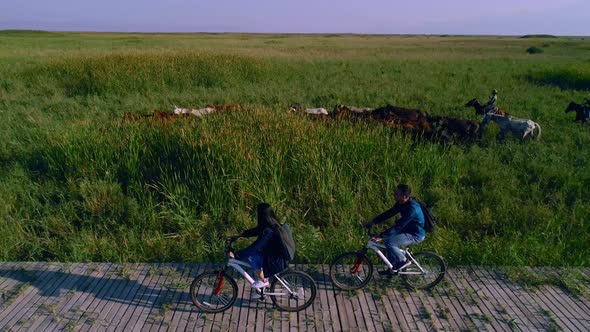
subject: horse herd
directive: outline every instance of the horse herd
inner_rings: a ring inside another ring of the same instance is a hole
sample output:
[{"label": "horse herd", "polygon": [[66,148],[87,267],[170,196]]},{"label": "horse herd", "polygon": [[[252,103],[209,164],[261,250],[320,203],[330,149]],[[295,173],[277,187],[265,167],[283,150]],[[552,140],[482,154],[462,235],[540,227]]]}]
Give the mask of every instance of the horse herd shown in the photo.
[{"label": "horse herd", "polygon": [[437,140],[443,142],[455,141],[460,142],[468,142],[481,138],[485,126],[491,121],[495,122],[501,130],[497,136],[498,140],[504,139],[507,133],[511,132],[523,139],[535,136],[539,140],[541,132],[541,128],[539,124],[531,120],[511,117],[502,109],[496,109],[492,112],[486,112],[485,105],[480,104],[476,99],[471,99],[464,106],[474,108],[476,115],[484,115],[481,123],[476,121],[445,116],[430,116],[427,112],[417,109],[411,109],[390,105],[374,109],[365,107],[360,108],[352,106],[338,105],[330,112],[322,108],[303,109],[299,104],[291,105],[290,110],[294,112],[301,112],[313,115],[335,119],[364,119],[379,122],[389,127],[406,130],[420,135],[424,138]]},{"label": "horse herd", "polygon": [[[417,109],[410,109],[392,105],[388,105],[378,108],[358,107],[343,105],[336,105],[330,113],[324,108],[304,108],[298,104],[294,104],[289,107],[289,111],[307,114],[319,118],[329,120],[365,120],[378,122],[388,127],[405,130],[424,138],[435,140],[445,143],[450,141],[459,142],[470,142],[481,138],[485,126],[490,122],[495,122],[501,130],[496,137],[499,141],[504,139],[507,133],[511,132],[522,139],[535,137],[539,139],[541,135],[541,128],[539,124],[529,119],[521,119],[512,117],[503,110],[497,108],[491,112],[487,111],[475,98],[466,102],[465,107],[473,107],[476,115],[483,115],[482,122],[445,116],[431,116],[427,112]],[[204,109],[191,109],[175,107],[173,113],[157,111],[147,115],[132,113],[124,113],[123,118],[128,121],[137,120],[147,118],[162,121],[173,121],[182,116],[189,116],[202,117],[218,111],[245,111],[246,107],[239,105],[208,105]],[[584,104],[578,104],[571,102],[565,112],[576,112],[576,121],[586,122],[590,120],[590,103]]]}]

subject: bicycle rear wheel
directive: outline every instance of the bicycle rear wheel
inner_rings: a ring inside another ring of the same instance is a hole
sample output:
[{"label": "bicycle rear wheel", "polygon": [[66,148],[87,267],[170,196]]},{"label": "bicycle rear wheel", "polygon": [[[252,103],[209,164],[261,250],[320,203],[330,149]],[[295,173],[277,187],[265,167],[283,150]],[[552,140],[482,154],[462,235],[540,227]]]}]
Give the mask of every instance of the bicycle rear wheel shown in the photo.
[{"label": "bicycle rear wheel", "polygon": [[228,275],[226,275],[222,272],[204,272],[196,277],[191,284],[190,289],[191,297],[194,304],[200,309],[209,313],[217,313],[225,311],[235,303],[238,294],[237,285],[234,279]]},{"label": "bicycle rear wheel", "polygon": [[294,312],[302,310],[310,306],[313,302],[317,294],[317,286],[313,278],[306,273],[299,271],[288,271],[278,276],[281,280],[275,277],[270,287],[270,293],[282,293],[285,295],[270,295],[272,302],[279,308],[285,311]]},{"label": "bicycle rear wheel", "polygon": [[403,268],[401,275],[408,286],[415,289],[429,289],[435,286],[444,278],[446,270],[446,266],[442,258],[436,254],[431,252],[418,252],[412,254],[418,263],[419,264],[413,263],[404,269]]},{"label": "bicycle rear wheel", "polygon": [[365,287],[370,281],[373,271],[373,265],[364,252],[348,252],[340,255],[333,260],[330,266],[330,278],[333,284],[337,287],[344,290],[355,290]]}]

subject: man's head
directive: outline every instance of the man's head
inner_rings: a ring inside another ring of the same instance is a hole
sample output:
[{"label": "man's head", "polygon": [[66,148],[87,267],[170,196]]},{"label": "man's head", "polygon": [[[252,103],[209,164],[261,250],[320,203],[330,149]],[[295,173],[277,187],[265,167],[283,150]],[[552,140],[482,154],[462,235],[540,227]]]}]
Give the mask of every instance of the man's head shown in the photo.
[{"label": "man's head", "polygon": [[411,194],[411,190],[409,186],[405,184],[399,184],[396,188],[394,195],[395,202],[399,204],[404,204],[408,201]]}]

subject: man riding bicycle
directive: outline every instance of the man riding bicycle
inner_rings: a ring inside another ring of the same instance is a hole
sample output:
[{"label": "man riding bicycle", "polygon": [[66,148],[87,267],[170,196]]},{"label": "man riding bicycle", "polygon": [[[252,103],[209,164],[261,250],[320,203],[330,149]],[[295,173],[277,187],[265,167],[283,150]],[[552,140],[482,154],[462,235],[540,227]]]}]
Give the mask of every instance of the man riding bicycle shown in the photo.
[{"label": "man riding bicycle", "polygon": [[379,235],[385,242],[387,259],[392,263],[393,268],[378,272],[382,275],[391,275],[411,264],[399,248],[401,246],[406,246],[422,242],[425,238],[424,221],[424,216],[420,206],[417,202],[410,198],[411,190],[409,186],[405,184],[399,184],[396,188],[394,195],[395,205],[390,209],[377,216],[372,220],[364,225],[369,228],[376,224],[379,224],[399,213],[401,217],[394,226],[387,229]]}]

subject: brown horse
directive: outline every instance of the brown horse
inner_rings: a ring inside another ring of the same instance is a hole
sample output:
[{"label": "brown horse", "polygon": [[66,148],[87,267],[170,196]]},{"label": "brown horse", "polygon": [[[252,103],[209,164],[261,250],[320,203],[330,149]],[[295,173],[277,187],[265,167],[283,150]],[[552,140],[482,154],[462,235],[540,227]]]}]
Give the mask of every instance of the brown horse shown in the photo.
[{"label": "brown horse", "polygon": [[427,113],[418,109],[409,109],[387,104],[386,106],[379,108],[367,113],[367,117],[384,124],[389,127],[406,129],[416,133],[430,133],[432,129],[427,119]]},{"label": "brown horse", "polygon": [[[483,115],[486,113],[485,110],[485,105],[481,105],[477,100],[476,98],[473,98],[465,104],[465,107],[474,107],[475,109],[475,114],[478,115]],[[499,108],[495,108],[495,112],[492,112],[492,114],[503,115],[501,116],[506,116],[509,114],[504,111],[504,110]]]},{"label": "brown horse", "polygon": [[330,114],[332,118],[336,119],[355,118],[368,117],[373,110],[372,108],[363,107],[361,108],[353,106],[341,105],[336,105],[333,110]]},{"label": "brown horse", "polygon": [[452,140],[455,136],[462,141],[470,141],[481,138],[480,126],[478,122],[470,120],[460,119],[444,116],[428,116],[427,118],[432,128],[432,132],[433,136],[444,141]]},{"label": "brown horse", "polygon": [[575,122],[581,122],[590,121],[590,106],[579,104],[572,102],[570,102],[570,103],[564,113],[568,113],[575,110],[576,114]]}]

